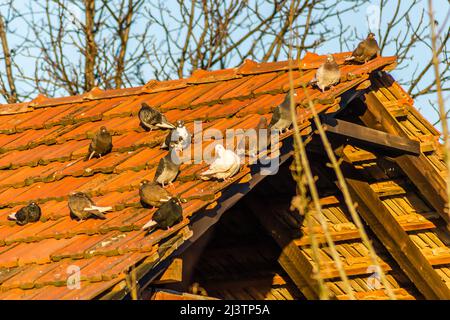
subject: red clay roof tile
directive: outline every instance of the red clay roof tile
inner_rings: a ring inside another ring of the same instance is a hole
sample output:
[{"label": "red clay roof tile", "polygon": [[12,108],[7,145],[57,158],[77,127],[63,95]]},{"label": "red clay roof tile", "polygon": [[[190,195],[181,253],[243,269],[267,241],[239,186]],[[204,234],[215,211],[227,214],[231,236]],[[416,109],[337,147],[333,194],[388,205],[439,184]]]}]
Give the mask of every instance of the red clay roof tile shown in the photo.
[{"label": "red clay roof tile", "polygon": [[[143,179],[153,180],[158,160],[168,152],[158,148],[169,131],[154,130],[146,133],[140,126],[137,114],[143,102],[162,110],[170,121],[185,120],[190,131],[194,130],[193,120],[203,120],[202,129],[213,128],[218,130],[254,128],[262,115],[270,119],[273,108],[280,103],[289,87],[288,62],[260,63],[248,61],[238,68],[213,71],[196,71],[190,78],[163,82],[152,81],[143,87],[102,91],[97,89],[81,96],[57,98],[40,97],[32,103],[0,106],[0,206],[9,206],[0,210],[0,267],[12,267],[11,271],[3,277],[6,284],[0,292],[0,298],[79,299],[94,298],[120,281],[131,267],[156,252],[157,243],[180,232],[189,222],[189,217],[216,200],[226,188],[248,174],[250,169],[246,166],[229,182],[201,181],[198,174],[206,169],[207,163],[184,163],[174,184],[168,191],[188,201],[183,204],[184,220],[170,230],[158,230],[147,234],[140,229],[151,217],[156,210],[143,208],[139,202],[138,187]],[[342,83],[324,93],[308,86],[309,95],[320,103],[317,107],[320,112],[334,104],[336,97],[365,80],[372,71],[391,67],[396,62],[392,57],[376,59],[362,66],[344,65]],[[106,220],[75,221],[70,218],[66,198],[71,191],[86,191],[98,205],[109,205],[113,207]],[[308,83],[325,57],[308,53],[303,60],[293,64],[294,85],[298,94],[297,103],[304,103],[305,95],[301,86]],[[98,159],[83,161],[92,137],[102,124],[113,133],[113,152]],[[21,227],[7,220],[7,215],[32,200],[39,201],[42,211],[41,221]],[[82,269],[82,289],[70,291],[65,285],[68,276],[67,267],[73,264]],[[222,141],[206,140],[195,146],[211,147]],[[301,119],[307,121],[309,110],[299,108],[298,113]],[[337,62],[341,65],[348,52],[335,55]],[[397,89],[397,95],[404,95]]]}]

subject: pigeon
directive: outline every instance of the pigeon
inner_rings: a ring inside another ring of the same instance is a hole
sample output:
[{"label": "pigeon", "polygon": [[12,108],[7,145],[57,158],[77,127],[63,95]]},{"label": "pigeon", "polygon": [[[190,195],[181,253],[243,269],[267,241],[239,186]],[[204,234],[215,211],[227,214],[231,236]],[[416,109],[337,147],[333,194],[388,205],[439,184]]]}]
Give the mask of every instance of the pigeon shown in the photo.
[{"label": "pigeon", "polygon": [[154,182],[150,182],[147,180],[143,180],[140,187],[139,192],[141,204],[145,207],[160,207],[164,203],[168,201],[172,198],[171,194],[165,189],[158,184]]},{"label": "pigeon", "polygon": [[341,73],[338,64],[335,62],[334,57],[328,53],[326,62],[320,66],[317,70],[315,77],[311,82],[311,84],[316,84],[319,89],[324,92],[326,88],[330,88],[331,87],[339,82]]},{"label": "pigeon", "polygon": [[353,52],[351,56],[345,59],[347,61],[352,61],[358,63],[365,63],[380,55],[380,49],[377,42],[375,38],[375,33],[369,33],[366,39],[359,43],[357,47]]},{"label": "pigeon", "polygon": [[168,154],[160,160],[153,181],[161,184],[163,188],[168,184],[172,186],[172,183],[176,178],[178,174],[181,161],[178,155],[178,152],[181,151],[179,145],[174,142],[170,142]]},{"label": "pigeon", "polygon": [[145,103],[142,103],[142,105],[138,115],[141,123],[142,127],[147,130],[160,129],[175,129],[175,126],[168,121],[164,115],[157,110],[151,107]]},{"label": "pigeon", "polygon": [[97,156],[95,157],[100,157],[112,151],[112,137],[110,133],[108,131],[106,127],[102,126],[92,139],[87,156],[86,155],[85,161],[89,161],[92,157]]},{"label": "pigeon", "polygon": [[18,225],[22,226],[28,223],[36,222],[40,220],[41,214],[41,209],[35,202],[31,202],[30,204],[21,208],[15,213],[10,214],[8,217],[11,220],[15,220]]},{"label": "pigeon", "polygon": [[70,194],[68,200],[68,204],[70,211],[71,216],[76,219],[81,220],[87,219],[91,217],[96,217],[102,219],[106,219],[106,216],[102,213],[112,210],[112,207],[103,207],[95,206],[94,202],[90,198],[89,196],[82,192],[75,192]]},{"label": "pigeon", "polygon": [[182,212],[182,207],[178,198],[173,197],[168,201],[162,204],[160,208],[154,213],[152,219],[141,228],[144,230],[157,228],[162,229],[169,229],[176,224],[182,221],[183,217]]},{"label": "pigeon", "polygon": [[201,172],[202,179],[207,180],[211,178],[226,180],[230,178],[238,172],[240,167],[240,158],[236,153],[231,150],[226,150],[222,145],[218,144],[215,147],[216,157],[210,165],[208,170],[202,173]]},{"label": "pigeon", "polygon": [[[288,130],[292,123],[291,113],[290,108],[290,93],[288,92],[283,102],[275,108],[269,127],[272,130],[276,130],[283,134],[283,130]],[[294,91],[294,97],[298,95]]]},{"label": "pigeon", "polygon": [[269,131],[268,126],[267,119],[263,116],[261,116],[259,122],[255,128],[256,134],[255,141],[250,142],[250,139],[254,139],[251,135],[248,139],[244,139],[245,143],[245,154],[249,156],[254,157],[259,152],[265,150],[269,147],[271,140],[270,129]]},{"label": "pigeon", "polygon": [[161,147],[161,149],[168,149],[171,141],[177,143],[181,146],[182,150],[186,149],[191,143],[191,139],[192,137],[190,133],[185,126],[185,124],[183,120],[178,120],[176,123],[176,128],[174,129],[167,135],[165,140]]}]

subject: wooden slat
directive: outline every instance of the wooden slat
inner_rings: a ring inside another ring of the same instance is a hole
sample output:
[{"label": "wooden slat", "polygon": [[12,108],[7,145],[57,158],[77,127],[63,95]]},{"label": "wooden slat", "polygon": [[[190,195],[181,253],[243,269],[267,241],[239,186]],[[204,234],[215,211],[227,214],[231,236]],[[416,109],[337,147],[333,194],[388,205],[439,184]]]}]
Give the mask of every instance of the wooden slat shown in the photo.
[{"label": "wooden slat", "polygon": [[[421,154],[418,156],[404,155],[394,158],[397,164],[427,200],[448,224],[450,220],[445,208],[447,203],[446,186],[444,179],[432,166],[427,160],[425,155]],[[373,92],[370,92],[365,95],[365,101],[369,115],[362,116],[361,119],[368,127],[377,127],[381,126],[386,132],[403,137],[408,137],[400,125],[377,98]]]},{"label": "wooden slat", "polygon": [[412,140],[406,137],[397,136],[349,122],[329,117],[322,117],[322,122],[326,131],[347,138],[355,144],[357,145],[361,143],[365,146],[371,146],[388,150],[415,155],[420,154],[420,142]]},{"label": "wooden slat", "polygon": [[427,299],[450,299],[450,291],[432,267],[426,258],[412,241],[396,220],[389,212],[375,193],[370,187],[358,174],[349,160],[347,159],[342,165],[343,173],[353,200],[358,204],[357,210],[378,238],[410,279]]}]

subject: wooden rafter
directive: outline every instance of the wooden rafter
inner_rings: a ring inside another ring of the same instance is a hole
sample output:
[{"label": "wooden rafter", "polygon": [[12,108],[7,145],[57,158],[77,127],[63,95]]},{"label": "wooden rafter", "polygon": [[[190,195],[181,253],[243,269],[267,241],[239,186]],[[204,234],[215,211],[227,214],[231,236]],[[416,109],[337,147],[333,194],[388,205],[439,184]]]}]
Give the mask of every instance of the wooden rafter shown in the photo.
[{"label": "wooden rafter", "polygon": [[384,149],[388,151],[398,152],[405,154],[420,155],[420,145],[418,141],[415,141],[405,137],[397,136],[349,122],[329,117],[322,117],[322,122],[324,125],[324,129],[329,133],[343,137],[353,144],[366,146]]}]

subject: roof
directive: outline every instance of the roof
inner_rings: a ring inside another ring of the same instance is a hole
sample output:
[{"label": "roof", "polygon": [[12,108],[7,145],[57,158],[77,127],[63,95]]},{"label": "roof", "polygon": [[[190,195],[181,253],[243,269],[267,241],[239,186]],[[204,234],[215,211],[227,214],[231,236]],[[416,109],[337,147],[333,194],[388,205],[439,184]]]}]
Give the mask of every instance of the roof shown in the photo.
[{"label": "roof", "polygon": [[[249,60],[237,68],[212,71],[199,70],[186,79],[166,81],[150,81],[143,87],[103,91],[97,88],[83,95],[58,98],[39,96],[30,102],[0,106],[0,253],[0,299],[89,299],[105,297],[123,289],[126,277],[133,267],[140,278],[193,235],[189,227],[190,219],[207,207],[212,209],[229,185],[247,182],[251,166],[247,164],[228,182],[202,181],[197,175],[207,164],[184,164],[171,192],[188,200],[184,205],[184,221],[170,230],[159,230],[147,236],[140,229],[155,211],[142,208],[139,203],[138,188],[141,180],[153,178],[157,163],[168,152],[158,149],[167,132],[159,131],[145,132],[140,128],[137,113],[143,101],[163,111],[170,122],[183,118],[192,132],[194,120],[204,120],[203,129],[254,128],[262,114],[270,119],[273,108],[282,101],[289,88],[288,62],[257,63]],[[376,70],[390,70],[395,67],[396,57],[379,57],[363,65],[343,65],[341,83],[325,93],[311,87],[307,88],[309,95],[317,103],[320,113],[338,105],[340,95],[357,86],[366,86],[370,73]],[[92,196],[97,205],[112,205],[114,209],[105,220],[72,221],[70,217],[66,199],[69,193],[74,190],[83,191]],[[297,89],[298,115],[304,126],[308,126],[309,111],[301,106],[306,103],[305,91],[300,87],[311,80],[317,68],[327,57],[309,53],[298,63],[294,63],[294,85]],[[113,133],[113,152],[103,158],[80,162],[87,152],[91,136],[103,124]],[[37,201],[43,210],[41,221],[21,227],[7,220],[8,214],[32,200]],[[80,267],[81,290],[69,290],[66,285],[67,278],[71,276],[67,268],[73,265]],[[348,53],[334,54],[337,63],[342,64]],[[412,100],[402,93],[404,102],[412,105]]]}]

